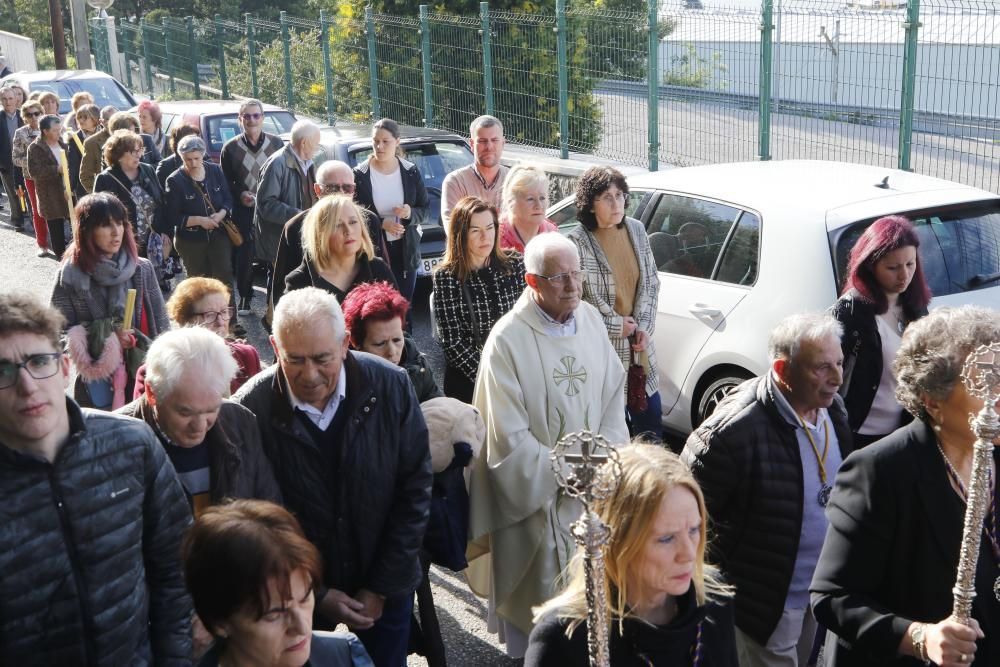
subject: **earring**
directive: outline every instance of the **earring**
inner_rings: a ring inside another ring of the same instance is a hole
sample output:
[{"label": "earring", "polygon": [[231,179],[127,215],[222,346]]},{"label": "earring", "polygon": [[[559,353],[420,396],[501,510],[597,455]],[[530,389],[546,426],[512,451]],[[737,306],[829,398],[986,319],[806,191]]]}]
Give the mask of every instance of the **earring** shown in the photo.
[{"label": "earring", "polygon": [[940,424],[935,424],[932,426],[933,430],[937,433],[939,433],[943,430]]}]

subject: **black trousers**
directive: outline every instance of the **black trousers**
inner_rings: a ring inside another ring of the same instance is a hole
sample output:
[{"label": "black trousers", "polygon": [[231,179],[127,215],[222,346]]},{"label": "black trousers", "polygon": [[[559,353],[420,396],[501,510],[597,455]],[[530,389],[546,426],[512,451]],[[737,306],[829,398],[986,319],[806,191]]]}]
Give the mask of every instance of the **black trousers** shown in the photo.
[{"label": "black trousers", "polygon": [[4,169],[0,169],[0,180],[7,194],[10,206],[11,213],[10,222],[12,226],[20,226],[24,223],[26,212],[22,208],[20,204],[20,200],[17,194],[17,187],[20,180],[20,170],[15,167],[10,170]]},{"label": "black trousers", "polygon": [[65,234],[65,225],[67,220],[63,218],[46,219],[46,225],[48,230],[49,242],[49,247],[55,255],[57,259],[61,259],[66,249],[68,239]]},{"label": "black trousers", "polygon": [[443,387],[444,392],[446,396],[468,403],[472,402],[475,387],[475,383],[467,378],[461,371],[449,365],[446,365]]},{"label": "black trousers", "polygon": [[253,294],[252,269],[252,263],[255,256],[255,250],[252,235],[252,223],[254,211],[253,207],[245,207],[239,204],[234,204],[233,219],[242,235],[244,240],[242,245],[233,249],[233,258],[232,267],[237,290],[241,298],[251,298]]}]

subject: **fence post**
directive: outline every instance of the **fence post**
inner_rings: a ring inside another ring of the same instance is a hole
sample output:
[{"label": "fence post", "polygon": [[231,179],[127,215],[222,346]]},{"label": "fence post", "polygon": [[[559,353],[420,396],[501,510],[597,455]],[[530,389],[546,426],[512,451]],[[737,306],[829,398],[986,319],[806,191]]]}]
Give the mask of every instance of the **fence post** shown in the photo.
[{"label": "fence post", "polygon": [[287,103],[289,109],[294,108],[294,83],[291,68],[290,45],[290,37],[286,11],[281,11],[279,15],[281,37],[283,53],[283,61]]},{"label": "fence post", "polygon": [[189,45],[189,51],[191,59],[191,66],[193,79],[195,99],[201,99],[200,76],[198,65],[199,58],[197,44],[194,31],[193,17],[188,15],[185,19]]},{"label": "fence post", "polygon": [[169,74],[169,87],[171,97],[176,98],[176,93],[175,76],[172,51],[170,45],[169,28],[165,17],[162,22],[166,59],[166,63]]},{"label": "fence post", "polygon": [[569,121],[568,100],[567,42],[566,33],[566,11],[565,0],[556,0],[556,6],[558,70],[558,102],[559,124],[559,140],[560,158],[568,159]]},{"label": "fence post", "polygon": [[659,59],[658,8],[658,0],[647,0],[647,21],[648,39],[647,70],[648,144],[648,171],[658,171],[659,131]]},{"label": "fence post", "polygon": [[480,33],[482,37],[482,44],[484,79],[484,91],[485,113],[488,115],[495,115],[494,104],[494,96],[492,72],[491,33],[491,29],[488,2],[480,2]]},{"label": "fence post", "polygon": [[121,44],[125,63],[126,85],[130,90],[134,88],[131,69],[129,44],[131,40],[131,35],[126,28],[127,20],[123,17],[120,25],[122,40]]},{"label": "fence post", "polygon": [[252,21],[252,17],[250,13],[245,13],[248,57],[250,72],[252,97],[256,99],[260,99],[257,72],[255,46],[255,35]]},{"label": "fence post", "polygon": [[377,56],[375,36],[375,29],[374,14],[370,5],[365,8],[365,18],[367,38],[368,60],[370,79],[370,87],[373,119],[377,119],[381,118],[380,103],[378,89]]},{"label": "fence post", "polygon": [[215,14],[214,18],[215,26],[215,33],[218,44],[219,74],[223,99],[229,99],[228,78],[225,56],[225,49],[224,32],[221,15]]},{"label": "fence post", "polygon": [[762,0],[762,12],[760,28],[761,34],[759,88],[759,142],[758,156],[760,161],[767,161],[771,159],[770,145],[773,65],[773,0]]},{"label": "fence post", "polygon": [[140,21],[140,36],[142,43],[142,50],[145,67],[144,67],[147,86],[147,90],[152,96],[153,92],[152,73],[148,44],[148,33],[144,17]]},{"label": "fence post", "polygon": [[430,42],[430,30],[427,5],[423,4],[419,6],[422,63],[423,91],[424,107],[424,127],[432,127],[433,121],[432,78],[432,68]]},{"label": "fence post", "polygon": [[327,23],[325,11],[321,9],[319,14],[319,18],[321,30],[321,36],[323,60],[325,93],[326,97],[327,125],[335,125],[333,86],[329,32],[329,24]]},{"label": "fence post", "polygon": [[898,169],[911,171],[912,130],[915,89],[915,80],[918,39],[918,31],[921,26],[920,19],[920,0],[909,0],[907,7],[907,14],[904,26],[905,32],[903,62],[903,76],[901,94],[898,152]]}]

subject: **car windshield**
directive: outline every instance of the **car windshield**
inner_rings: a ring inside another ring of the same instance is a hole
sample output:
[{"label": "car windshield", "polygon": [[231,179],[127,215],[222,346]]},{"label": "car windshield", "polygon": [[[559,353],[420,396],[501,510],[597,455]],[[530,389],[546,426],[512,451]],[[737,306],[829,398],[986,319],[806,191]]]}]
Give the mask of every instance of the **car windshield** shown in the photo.
[{"label": "car windshield", "polygon": [[[207,121],[208,139],[208,149],[212,152],[220,152],[225,142],[241,133],[236,112],[226,115],[210,116]],[[290,132],[296,119],[292,113],[285,111],[269,111],[265,113],[263,132],[274,135],[280,135]]]},{"label": "car windshield", "polygon": [[[454,170],[471,164],[473,160],[472,151],[463,143],[441,142],[403,145],[404,159],[414,163],[424,179],[425,185],[440,190],[446,175]],[[370,157],[373,150],[368,146],[353,153],[354,162],[358,164]]]},{"label": "car windshield", "polygon": [[129,99],[113,79],[109,78],[101,78],[87,79],[76,78],[63,81],[30,81],[30,91],[52,91],[60,97],[60,113],[68,113],[70,109],[70,100],[75,93],[83,91],[88,92],[93,96],[97,106],[102,108],[110,104],[120,110],[130,109],[136,103]]},{"label": "car windshield", "polygon": [[[933,296],[942,296],[1000,285],[1000,202],[993,200],[904,213],[915,225],[920,241],[920,256],[924,272]],[[838,283],[842,288],[846,275],[846,268],[849,252],[861,234],[875,219],[870,219],[853,224],[836,240],[836,255]]]}]

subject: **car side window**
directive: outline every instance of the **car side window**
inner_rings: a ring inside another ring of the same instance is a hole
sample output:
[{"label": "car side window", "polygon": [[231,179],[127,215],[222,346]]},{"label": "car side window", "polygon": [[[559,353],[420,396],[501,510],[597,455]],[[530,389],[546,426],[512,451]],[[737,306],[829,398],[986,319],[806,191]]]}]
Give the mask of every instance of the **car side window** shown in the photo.
[{"label": "car side window", "polygon": [[744,285],[752,285],[756,280],[758,270],[759,258],[760,220],[756,214],[744,210],[723,253],[715,279],[722,282]]},{"label": "car side window", "polygon": [[656,209],[648,218],[646,228],[655,263],[660,271],[700,278],[711,278],[714,267],[730,230],[742,213],[739,209],[720,203],[679,195],[665,193],[661,197]]}]

